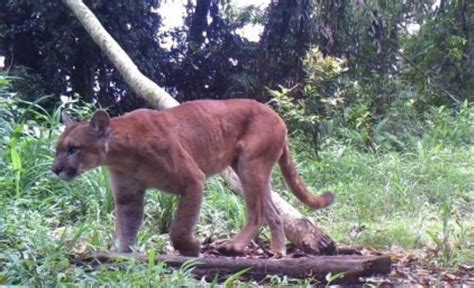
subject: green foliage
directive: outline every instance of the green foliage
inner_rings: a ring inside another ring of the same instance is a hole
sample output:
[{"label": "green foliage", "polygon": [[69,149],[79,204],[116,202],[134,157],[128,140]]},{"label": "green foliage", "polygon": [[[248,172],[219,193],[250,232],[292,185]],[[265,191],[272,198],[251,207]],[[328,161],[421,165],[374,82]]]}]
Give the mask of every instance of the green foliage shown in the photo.
[{"label": "green foliage", "polygon": [[414,65],[405,70],[404,77],[419,93],[427,97],[422,99],[424,104],[448,104],[455,99],[472,101],[472,96],[474,73],[474,64],[472,60],[473,38],[474,33],[472,19],[467,15],[472,15],[474,11],[474,5],[468,1],[445,1],[435,10],[422,16],[423,24],[418,32],[408,36],[406,42],[406,55],[413,60]]},{"label": "green foliage", "polygon": [[[168,90],[180,101],[205,98],[254,98],[268,101],[265,86],[273,87],[289,81],[295,83],[300,80],[302,73],[301,59],[309,47],[317,24],[311,12],[314,8],[314,1],[280,1],[270,5],[265,11],[253,5],[237,9],[232,1],[200,0],[185,4],[186,11],[184,25],[172,30],[163,29],[158,9],[163,1],[155,0],[136,1],[132,3],[125,1],[84,0],[108,31],[124,49],[144,74]],[[77,92],[83,101],[103,107],[111,107],[113,112],[122,112],[146,105],[131,93],[115,69],[64,5],[53,2],[28,0],[24,1],[0,1],[0,6],[6,15],[4,25],[0,25],[0,35],[4,35],[0,47],[0,55],[6,56],[6,64],[14,74],[24,79],[14,84],[24,100],[33,101],[37,93],[55,95],[44,105],[49,111],[53,108],[61,95],[72,95]],[[241,36],[240,29],[250,24],[265,26],[265,32],[260,43],[252,42]]]},{"label": "green foliage", "polygon": [[364,149],[354,128],[342,126],[333,128],[337,132],[329,137],[323,137],[318,161],[302,152],[297,157],[302,176],[316,190],[336,190],[336,201],[333,208],[321,215],[332,229],[332,236],[342,242],[380,247],[398,246],[415,249],[431,245],[439,256],[439,261],[445,265],[452,265],[461,261],[467,261],[467,255],[472,255],[474,247],[469,239],[474,235],[473,211],[474,196],[472,183],[474,176],[469,169],[474,163],[472,144],[473,138],[472,118],[474,114],[474,109],[468,105],[463,105],[458,111],[450,110],[445,107],[426,111],[422,119],[414,117],[416,109],[405,106],[392,107],[391,116],[386,119],[374,137],[374,148],[368,151]]},{"label": "green foliage", "polygon": [[332,273],[330,273],[325,277],[327,282],[326,287],[331,287],[331,284],[339,279],[344,278],[344,273],[342,272],[338,273],[335,274],[333,276]]},{"label": "green foliage", "polygon": [[[375,123],[372,119],[367,107],[363,104],[352,105],[344,110],[344,118],[327,121],[332,124],[331,130],[326,130],[328,136],[363,150],[368,149],[379,152],[396,150],[403,151],[411,151],[420,145],[419,136],[424,135],[424,143],[429,146],[468,145],[473,142],[470,134],[474,132],[472,127],[473,107],[466,102],[456,109],[450,109],[445,106],[437,107],[432,107],[423,113],[419,112],[414,101],[399,100],[392,103],[387,109],[385,116]],[[430,135],[426,131],[433,131]]]},{"label": "green foliage", "polygon": [[260,40],[258,50],[253,64],[257,79],[257,92],[254,98],[263,101],[268,101],[268,96],[265,92],[265,88],[275,89],[280,85],[293,86],[303,80],[304,73],[302,60],[314,41],[314,37],[317,31],[318,27],[317,19],[313,17],[312,13],[316,8],[316,1],[295,0],[291,1],[285,0],[271,2],[267,10],[267,17],[264,23],[262,23],[265,27]]},{"label": "green foliage", "polygon": [[291,97],[298,88],[297,86],[290,89],[280,86],[280,90],[268,90],[273,98],[280,114],[285,120],[292,132],[304,136],[317,150],[318,144],[318,138],[320,133],[321,123],[341,113],[344,101],[345,100],[341,94],[336,84],[337,80],[345,70],[344,61],[338,58],[329,56],[324,56],[317,47],[310,49],[303,61],[304,69],[306,74],[304,86],[301,90],[302,96],[297,98]]},{"label": "green foliage", "polygon": [[[470,99],[474,74],[472,13],[474,5],[468,1],[380,1],[376,0],[358,1],[331,0],[327,1],[272,1],[265,10],[252,5],[238,9],[232,1],[218,1],[204,0],[187,4],[184,25],[168,32],[162,29],[160,16],[156,12],[162,1],[150,0],[134,2],[90,0],[85,2],[146,75],[169,91],[181,101],[205,98],[253,98],[263,101],[269,100],[268,88],[274,90],[281,86],[298,88],[289,95],[295,99],[314,103],[304,108],[321,121],[327,119],[329,106],[336,105],[339,118],[346,108],[366,111],[357,116],[363,123],[358,125],[367,132],[363,140],[370,147],[373,130],[382,119],[391,103],[398,100],[415,101],[418,109],[422,112],[430,106],[448,105]],[[112,112],[122,112],[146,105],[129,91],[116,71],[65,7],[56,3],[30,1],[2,1],[0,5],[6,12],[5,20],[0,24],[1,45],[0,54],[6,56],[6,65],[24,80],[14,83],[22,98],[33,103],[37,94],[54,94],[42,105],[49,110],[55,106],[60,95],[79,94],[81,100],[103,107],[112,107]],[[262,25],[264,30],[258,43],[249,41],[241,36],[240,29],[252,24]],[[343,73],[334,67],[324,66],[324,62],[348,70]],[[332,122],[318,126],[321,130],[330,129]],[[312,45],[317,45],[321,55],[309,50]],[[318,134],[318,129],[302,129],[309,134]],[[173,44],[169,48],[162,46],[164,42]],[[344,59],[344,66],[335,62]]]},{"label": "green foliage", "polygon": [[[117,109],[129,110],[133,107],[144,106],[143,102],[136,98],[127,90],[124,82],[109,61],[92,40],[85,30],[63,3],[47,1],[22,0],[20,1],[1,1],[4,28],[1,32],[3,36],[0,49],[0,54],[6,57],[5,62],[11,73],[22,78],[13,85],[23,100],[34,102],[37,95],[51,94],[55,96],[42,103],[45,108],[50,111],[58,104],[60,95],[72,95],[77,92],[84,102],[95,103],[105,108],[120,102],[120,107],[113,107]],[[161,18],[152,10],[160,5],[158,0],[131,1],[112,1],[90,0],[84,2],[89,6],[109,32],[119,43],[145,74],[158,81],[162,79],[159,68],[165,60],[159,45],[158,30],[161,24]]]},{"label": "green foliage", "polygon": [[315,128],[320,120],[319,116],[311,112],[309,105],[306,105],[308,101],[300,100],[295,100],[291,99],[289,95],[292,90],[281,86],[279,90],[270,90],[273,99],[277,101],[278,110],[281,115],[292,130],[293,131],[298,131],[301,133],[305,131],[315,132]]}]

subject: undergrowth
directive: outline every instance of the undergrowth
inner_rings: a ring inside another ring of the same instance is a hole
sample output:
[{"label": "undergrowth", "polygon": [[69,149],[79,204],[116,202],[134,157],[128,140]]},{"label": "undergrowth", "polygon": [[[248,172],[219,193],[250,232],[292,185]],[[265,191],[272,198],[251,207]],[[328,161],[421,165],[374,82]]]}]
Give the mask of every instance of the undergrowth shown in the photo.
[{"label": "undergrowth", "polygon": [[[397,110],[398,116],[390,116],[377,131],[372,149],[363,148],[357,137],[358,130],[335,126],[334,134],[324,138],[318,157],[309,149],[300,149],[294,154],[300,173],[313,191],[332,190],[336,192],[336,202],[330,208],[314,212],[306,210],[287,192],[281,192],[297,207],[316,220],[339,244],[360,245],[382,249],[397,245],[409,250],[430,246],[439,251],[438,258],[440,265],[451,266],[474,259],[474,175],[471,168],[474,164],[473,131],[474,109],[467,104],[457,110],[444,108],[428,111],[418,119],[407,117],[409,111]],[[113,248],[113,203],[106,173],[100,169],[87,173],[71,184],[60,181],[49,171],[53,159],[55,142],[63,127],[58,121],[61,108],[51,113],[42,109],[39,103],[24,103],[2,90],[0,84],[0,192],[0,284],[37,286],[78,285],[85,286],[118,283],[122,286],[202,286],[213,285],[193,279],[189,274],[193,264],[179,270],[168,270],[160,263],[140,263],[127,260],[112,267],[95,267],[74,265],[70,255],[85,255],[93,251]],[[245,222],[245,209],[241,199],[229,192],[225,184],[218,178],[211,178],[206,187],[206,198],[197,230],[199,238],[217,237],[222,238],[232,236]],[[154,191],[148,191],[146,201],[146,217],[135,249],[149,254],[168,253],[172,251],[167,234],[176,201],[175,197]],[[308,285],[307,282],[271,276],[268,283],[282,286],[292,284]],[[91,111],[90,107],[79,109],[77,104],[69,104],[68,110],[80,118],[87,118]],[[279,192],[286,190],[276,172],[273,183]],[[292,146],[304,147],[304,143],[295,138]],[[230,278],[227,284],[238,283],[238,279]]]}]

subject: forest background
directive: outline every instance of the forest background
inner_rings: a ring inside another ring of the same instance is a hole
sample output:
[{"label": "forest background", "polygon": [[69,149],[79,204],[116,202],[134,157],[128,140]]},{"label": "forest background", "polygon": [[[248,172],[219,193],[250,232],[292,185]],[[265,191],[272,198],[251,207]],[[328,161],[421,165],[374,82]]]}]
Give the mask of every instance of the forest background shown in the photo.
[{"label": "forest background", "polygon": [[[473,163],[474,71],[474,3],[464,0],[387,1],[383,0],[276,0],[260,5],[240,6],[233,1],[203,0],[181,2],[185,14],[161,15],[166,1],[89,0],[85,2],[143,72],[180,102],[198,99],[252,98],[273,106],[288,123],[299,169],[309,186],[316,190],[330,189],[336,191],[337,201],[331,209],[309,213],[338,243],[385,249],[400,249],[414,253],[421,250],[431,255],[426,261],[431,265],[456,269],[460,263],[472,263],[474,256],[474,175],[471,168]],[[60,131],[59,114],[65,108],[78,118],[86,119],[95,108],[106,108],[114,116],[148,105],[129,89],[116,70],[65,6],[55,1],[3,0],[0,4],[0,53],[4,61],[0,82],[0,239],[0,282],[13,284],[102,283],[112,280],[153,282],[160,277],[178,285],[193,279],[180,278],[180,271],[169,274],[161,266],[131,267],[129,273],[106,270],[92,272],[73,266],[65,255],[72,249],[79,253],[106,248],[112,234],[113,206],[106,174],[100,170],[90,173],[72,185],[59,182],[49,172],[55,142]],[[227,192],[224,184],[217,178],[208,182],[206,203],[198,231],[199,236],[231,236],[244,222],[245,212],[241,199]],[[174,197],[149,192],[145,223],[137,246],[139,250],[167,251],[166,233],[175,203]],[[182,25],[171,28],[163,24],[164,17],[183,17]],[[245,31],[252,28],[261,31],[260,37],[247,38]],[[284,187],[276,172],[274,186]],[[285,196],[292,203],[297,203],[290,194]]]}]

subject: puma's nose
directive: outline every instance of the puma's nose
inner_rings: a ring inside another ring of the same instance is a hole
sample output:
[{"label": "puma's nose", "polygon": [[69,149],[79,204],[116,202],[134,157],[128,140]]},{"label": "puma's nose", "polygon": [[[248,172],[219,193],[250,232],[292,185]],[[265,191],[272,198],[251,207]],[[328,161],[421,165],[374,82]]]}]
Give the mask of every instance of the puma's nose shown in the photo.
[{"label": "puma's nose", "polygon": [[57,165],[53,165],[52,169],[51,169],[53,173],[55,173],[57,175],[61,174],[60,173],[63,169],[61,166]]}]

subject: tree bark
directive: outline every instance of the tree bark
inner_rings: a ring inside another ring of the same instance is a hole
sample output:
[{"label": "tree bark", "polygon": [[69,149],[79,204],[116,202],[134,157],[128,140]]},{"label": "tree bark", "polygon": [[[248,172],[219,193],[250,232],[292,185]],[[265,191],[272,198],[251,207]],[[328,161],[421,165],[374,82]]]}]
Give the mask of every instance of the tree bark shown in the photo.
[{"label": "tree bark", "polygon": [[[224,279],[230,275],[248,269],[241,277],[250,278],[256,281],[261,281],[269,275],[285,275],[292,278],[306,279],[312,277],[319,282],[327,282],[326,276],[330,274],[335,275],[341,272],[341,277],[335,280],[330,284],[339,283],[349,284],[359,283],[359,277],[368,277],[377,274],[387,275],[391,269],[391,261],[390,256],[354,256],[350,255],[290,258],[271,259],[236,257],[210,257],[194,258],[181,256],[165,255],[159,255],[154,259],[155,261],[164,262],[169,266],[178,268],[190,261],[195,261],[191,273],[195,275],[200,279],[204,278],[209,281],[213,281],[216,276]],[[91,257],[80,259],[74,259],[75,262],[88,265],[92,262],[107,263],[122,258],[134,258],[145,262],[149,261],[147,255],[141,254],[97,253]]]},{"label": "tree bark", "polygon": [[[64,4],[70,9],[87,31],[95,42],[107,56],[134,92],[140,96],[152,106],[158,109],[165,109],[180,105],[175,99],[162,88],[144,75],[141,72],[126,53],[114,39],[108,33],[95,16],[81,0],[63,0]],[[316,254],[333,254],[337,251],[335,245],[330,237],[320,230],[307,218],[300,213],[276,193],[272,191],[272,198],[279,211],[282,216],[284,223],[285,235],[295,245],[307,253]],[[242,190],[239,179],[235,173],[231,168],[227,168],[221,175],[223,176],[233,191],[242,194]]]}]

